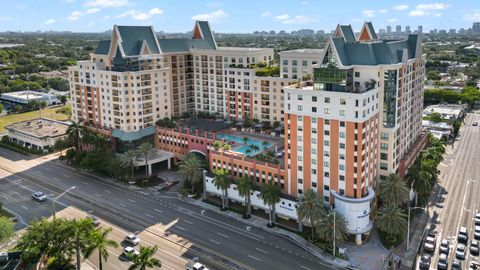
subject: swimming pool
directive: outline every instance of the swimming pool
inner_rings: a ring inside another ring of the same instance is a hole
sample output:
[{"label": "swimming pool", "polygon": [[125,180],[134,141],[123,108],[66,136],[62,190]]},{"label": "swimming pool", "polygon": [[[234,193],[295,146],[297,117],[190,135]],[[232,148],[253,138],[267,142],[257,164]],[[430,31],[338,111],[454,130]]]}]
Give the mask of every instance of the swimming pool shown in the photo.
[{"label": "swimming pool", "polygon": [[224,139],[227,141],[234,141],[235,145],[232,149],[235,151],[240,152],[246,155],[247,148],[248,150],[250,145],[254,145],[258,146],[259,150],[254,150],[249,154],[253,156],[263,151],[264,147],[269,147],[273,145],[270,143],[265,144],[264,146],[262,141],[250,138],[249,139],[247,143],[249,145],[244,145],[243,138],[238,136],[227,134],[218,134],[217,137],[219,139]]}]

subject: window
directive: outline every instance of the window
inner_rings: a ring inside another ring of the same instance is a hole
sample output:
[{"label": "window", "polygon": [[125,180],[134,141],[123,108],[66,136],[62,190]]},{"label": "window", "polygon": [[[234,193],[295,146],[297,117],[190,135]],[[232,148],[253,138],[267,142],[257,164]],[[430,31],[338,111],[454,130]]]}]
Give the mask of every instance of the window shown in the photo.
[{"label": "window", "polygon": [[344,99],[340,99],[340,104],[342,105],[346,105],[346,100]]},{"label": "window", "polygon": [[340,110],[340,116],[345,116],[345,110]]},{"label": "window", "polygon": [[283,65],[288,65],[288,60],[283,59],[285,60],[283,60]]},{"label": "window", "polygon": [[324,130],[324,135],[326,135],[326,136],[330,135],[329,130]]},{"label": "window", "polygon": [[303,157],[302,156],[298,156],[298,161],[303,161]]},{"label": "window", "polygon": [[340,133],[340,138],[345,138],[346,137],[345,132],[340,132],[339,135]]},{"label": "window", "polygon": [[316,169],[312,169],[311,172],[312,174],[316,175],[317,174],[317,170]]},{"label": "window", "polygon": [[380,159],[382,160],[386,160],[384,161],[388,160],[388,154],[386,153],[380,153]]},{"label": "window", "polygon": [[340,121],[340,127],[345,127],[345,122],[344,121]]},{"label": "window", "polygon": [[312,107],[312,112],[316,113],[317,111],[317,107]]},{"label": "window", "polygon": [[339,164],[339,170],[343,170],[341,171],[345,170],[345,165],[341,164]]},{"label": "window", "polygon": [[343,175],[339,175],[339,180],[341,181],[345,181],[345,176]]},{"label": "window", "polygon": [[312,184],[312,188],[316,188],[317,187],[317,183],[315,182],[310,183]]},{"label": "window", "polygon": [[317,139],[316,138],[312,138],[311,141],[312,144],[317,144]]},{"label": "window", "polygon": [[381,132],[381,140],[388,140],[388,136],[389,138],[388,133]]},{"label": "window", "polygon": [[303,100],[303,95],[299,95],[297,96],[298,100]]},{"label": "window", "polygon": [[315,128],[313,128],[311,129],[313,134],[316,134],[317,133],[317,129]]},{"label": "window", "polygon": [[304,60],[302,62],[302,66],[306,67],[308,65],[308,61]]},{"label": "window", "polygon": [[298,182],[299,184],[303,184],[303,179],[299,178],[298,177]]},{"label": "window", "polygon": [[329,110],[330,112],[329,108],[324,108],[324,112],[325,114],[329,114]]},{"label": "window", "polygon": [[324,155],[325,157],[329,157],[329,151],[324,151]]},{"label": "window", "polygon": [[312,159],[311,163],[313,164],[317,164],[317,160],[316,159]]},{"label": "window", "polygon": [[303,137],[302,136],[298,136],[297,139],[299,141],[303,141]]},{"label": "window", "polygon": [[323,176],[328,178],[329,176],[329,172],[325,172],[324,174],[325,175]]},{"label": "window", "polygon": [[317,155],[317,149],[316,148],[312,148],[311,151],[311,153],[315,155],[316,153]]},{"label": "window", "polygon": [[345,155],[343,154],[339,154],[339,159],[341,160],[345,160]]},{"label": "window", "polygon": [[388,170],[388,164],[381,162],[380,165],[380,169],[384,170]]},{"label": "window", "polygon": [[329,146],[329,141],[327,140],[325,140],[324,143],[325,146]]},{"label": "window", "polygon": [[292,60],[292,66],[297,66],[297,60]]},{"label": "window", "polygon": [[303,116],[298,116],[298,121],[301,121],[299,122],[303,121]]},{"label": "window", "polygon": [[302,105],[298,105],[297,108],[298,111],[302,111],[303,110],[303,106]]},{"label": "window", "polygon": [[388,144],[386,143],[381,143],[380,146],[381,146],[381,150],[388,150]]},{"label": "window", "polygon": [[303,167],[302,166],[298,166],[298,171],[303,171]]},{"label": "window", "polygon": [[312,102],[317,102],[317,97],[316,96],[312,96]]},{"label": "window", "polygon": [[329,162],[328,161],[324,161],[324,167],[329,167]]},{"label": "window", "polygon": [[340,149],[345,149],[345,144],[343,143],[338,144],[340,145]]},{"label": "window", "polygon": [[298,131],[303,131],[303,126],[299,126],[297,127]]},{"label": "window", "polygon": [[325,100],[325,103],[330,103],[330,99],[331,98],[327,97],[323,100]]},{"label": "window", "polygon": [[329,186],[328,185],[324,185],[324,190],[329,191]]},{"label": "window", "polygon": [[329,119],[325,119],[324,122],[325,125],[330,125],[330,120]]},{"label": "window", "polygon": [[311,119],[312,124],[313,123],[317,123],[317,118],[313,117]]},{"label": "window", "polygon": [[360,77],[360,72],[355,72],[355,76],[356,78]]}]

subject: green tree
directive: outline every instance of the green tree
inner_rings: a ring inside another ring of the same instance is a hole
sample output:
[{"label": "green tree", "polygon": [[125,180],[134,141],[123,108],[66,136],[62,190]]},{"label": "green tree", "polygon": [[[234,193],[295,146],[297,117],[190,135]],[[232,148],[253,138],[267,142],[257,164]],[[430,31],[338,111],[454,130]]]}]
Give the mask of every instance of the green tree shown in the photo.
[{"label": "green tree", "polygon": [[224,143],[223,146],[223,150],[226,151],[230,151],[232,148],[230,144],[226,143]]},{"label": "green tree", "polygon": [[248,144],[249,138],[246,136],[245,135],[242,139],[243,142],[246,146]]},{"label": "green tree", "polygon": [[61,107],[54,112],[59,113],[60,113],[65,115],[68,119],[69,120],[71,119],[72,115],[72,107],[69,105],[65,105]]},{"label": "green tree", "polygon": [[222,147],[223,143],[220,141],[215,141],[212,143],[212,147],[216,150],[214,151],[219,151]]},{"label": "green tree", "polygon": [[0,103],[0,113],[2,113],[4,108],[3,104]]},{"label": "green tree", "polygon": [[103,268],[103,260],[107,261],[109,256],[108,247],[118,247],[118,243],[115,241],[108,238],[108,235],[112,232],[112,228],[105,229],[96,229],[92,232],[89,245],[86,249],[84,255],[87,259],[91,256],[96,249],[99,256],[99,269],[102,270]]},{"label": "green tree", "polygon": [[[2,216],[0,216],[0,244],[6,241],[11,237],[14,235],[14,224],[11,220],[6,217]],[[1,206],[0,209],[1,211]]]},{"label": "green tree", "polygon": [[441,76],[439,72],[435,70],[431,70],[427,72],[427,79],[432,80],[440,80],[441,78]]},{"label": "green tree", "polygon": [[401,205],[407,202],[409,194],[409,190],[404,181],[396,174],[392,173],[384,180],[380,181],[379,191],[379,195],[384,203],[392,203],[397,205]]},{"label": "green tree", "polygon": [[455,139],[458,135],[461,125],[461,121],[457,120],[455,120],[452,125],[453,127],[453,136]]},{"label": "green tree", "polygon": [[245,151],[246,156],[249,157],[251,155],[252,151],[251,149],[247,148]]},{"label": "green tree", "polygon": [[89,244],[90,238],[94,229],[94,226],[91,219],[87,218],[87,219],[74,220],[74,232],[75,242],[76,262],[77,270],[81,270],[81,253],[85,252],[86,248]]},{"label": "green tree", "polygon": [[214,177],[213,182],[216,188],[221,190],[222,192],[222,209],[224,210],[228,208],[228,190],[231,184],[231,180],[228,176],[228,171],[223,169],[218,169],[213,171]]},{"label": "green tree", "polygon": [[78,122],[72,122],[69,126],[66,131],[66,133],[68,137],[73,144],[77,152],[81,152],[82,139],[85,135],[86,133],[86,129],[83,125],[83,124],[82,120]]},{"label": "green tree", "polygon": [[406,231],[407,227],[407,219],[406,221],[407,216],[399,206],[393,203],[386,203],[378,210],[378,214],[375,223],[376,227],[380,230],[390,235],[401,235]]},{"label": "green tree", "polygon": [[156,267],[161,268],[162,265],[160,260],[154,258],[155,253],[157,252],[158,248],[157,246],[151,247],[147,247],[141,246],[140,249],[139,254],[134,254],[130,255],[129,259],[131,260],[132,264],[128,269],[129,270],[145,270],[149,268],[154,268]]},{"label": "green tree", "polygon": [[261,197],[264,203],[264,204],[268,205],[269,209],[269,222],[268,226],[274,226],[275,224],[276,218],[275,207],[276,203],[280,202],[280,192],[278,188],[274,182],[272,181],[271,181],[267,183],[263,183],[261,187]]},{"label": "green tree", "polygon": [[265,150],[269,147],[267,147],[269,143],[268,141],[263,141],[262,144],[264,150]]},{"label": "green tree", "polygon": [[241,197],[244,198],[245,210],[243,217],[248,219],[251,215],[251,197],[250,199],[252,188],[252,183],[250,177],[246,175],[245,175],[239,179],[237,187],[238,192]]},{"label": "green tree", "polygon": [[312,189],[310,189],[305,192],[300,201],[296,210],[299,222],[308,221],[311,227],[311,240],[314,241],[314,230],[316,223],[324,214],[323,199]]},{"label": "green tree", "polygon": [[145,161],[145,169],[147,179],[149,177],[148,166],[148,162],[149,158],[153,155],[154,151],[153,145],[151,143],[145,142],[147,143],[142,143],[138,148],[139,153],[142,155]]},{"label": "green tree", "polygon": [[62,105],[66,106],[65,105],[67,102],[68,101],[66,96],[65,95],[61,95],[59,99],[62,104]]},{"label": "green tree", "polygon": [[432,122],[437,123],[441,122],[443,120],[441,114],[437,112],[432,112],[434,113],[431,113],[429,117]]},{"label": "green tree", "polygon": [[124,168],[129,168],[131,173],[131,180],[134,181],[134,175],[135,163],[137,159],[137,152],[133,150],[129,150],[123,154],[120,158],[120,165]]},{"label": "green tree", "polygon": [[[325,241],[344,241],[347,237],[347,222],[345,218],[339,213],[335,209],[331,209],[322,216],[319,220],[316,226],[317,234],[319,238]],[[334,237],[334,228],[335,230],[335,240]]]},{"label": "green tree", "polygon": [[179,165],[179,172],[181,176],[183,181],[187,183],[191,186],[191,192],[193,193],[195,189],[196,185],[202,181],[204,167],[202,162],[196,154],[190,152],[184,155]]}]

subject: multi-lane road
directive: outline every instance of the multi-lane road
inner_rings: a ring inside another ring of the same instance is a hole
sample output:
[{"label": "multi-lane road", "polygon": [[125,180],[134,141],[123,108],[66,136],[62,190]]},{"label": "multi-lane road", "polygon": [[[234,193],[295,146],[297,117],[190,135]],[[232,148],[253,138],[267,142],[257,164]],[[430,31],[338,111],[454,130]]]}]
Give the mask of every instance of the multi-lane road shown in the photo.
[{"label": "multi-lane road", "polygon": [[455,250],[458,243],[457,238],[458,229],[463,226],[467,228],[469,232],[469,244],[467,247],[466,259],[462,261],[462,269],[466,269],[469,262],[479,260],[479,256],[472,256],[469,251],[470,241],[473,237],[474,221],[474,216],[476,212],[480,211],[480,126],[473,126],[473,122],[480,122],[480,111],[475,111],[468,114],[462,127],[453,149],[451,145],[447,145],[447,152],[444,156],[444,160],[440,164],[439,168],[440,172],[439,181],[439,193],[431,210],[431,229],[437,232],[438,238],[435,252],[432,262],[431,269],[437,269],[438,255],[439,257],[438,247],[442,239],[446,239],[450,241],[449,268],[455,257]]},{"label": "multi-lane road", "polygon": [[[114,238],[118,241],[128,232],[139,232],[144,245],[158,245],[160,249],[158,253],[165,269],[183,269],[186,261],[196,256],[211,269],[338,269],[285,238],[258,228],[249,228],[243,223],[228,218],[215,212],[201,209],[169,196],[151,196],[145,193],[130,189],[125,186],[97,179],[58,164],[53,158],[31,158],[0,148],[0,199],[6,207],[19,215],[23,223],[28,224],[32,219],[51,216],[52,208],[50,202],[38,203],[31,200],[31,192],[42,191],[47,194],[53,193],[57,194],[73,186],[78,187],[59,199],[56,208],[60,215],[74,213],[81,216],[90,211],[101,218],[103,224],[109,224],[114,227]],[[126,269],[129,265],[118,256],[122,249],[111,249],[112,255],[107,264],[107,269]]]}]

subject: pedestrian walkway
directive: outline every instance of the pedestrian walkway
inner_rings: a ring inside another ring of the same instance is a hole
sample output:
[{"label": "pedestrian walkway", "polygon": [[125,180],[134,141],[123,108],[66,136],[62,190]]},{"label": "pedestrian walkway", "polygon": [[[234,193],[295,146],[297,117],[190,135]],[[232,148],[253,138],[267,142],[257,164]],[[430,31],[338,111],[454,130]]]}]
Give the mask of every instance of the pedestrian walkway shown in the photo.
[{"label": "pedestrian walkway", "polygon": [[266,226],[268,221],[260,217],[252,216],[248,219],[243,219],[241,214],[239,214],[229,211],[222,211],[216,206],[197,200],[188,197],[186,198],[179,199],[189,204],[195,205],[199,207],[213,211],[219,214],[224,215],[250,226],[264,230],[278,235],[284,237],[288,238],[309,252],[313,255],[321,259],[321,260],[329,262],[335,265],[343,268],[351,266],[350,262],[337,258],[335,258],[331,255],[327,253],[308,241],[296,234],[277,227],[270,228]]},{"label": "pedestrian walkway", "polygon": [[361,245],[357,245],[345,243],[341,245],[342,248],[346,248],[349,261],[353,266],[359,269],[370,270],[382,270],[389,252],[383,245],[380,241],[378,236],[374,230],[372,230],[370,239],[368,242]]}]

